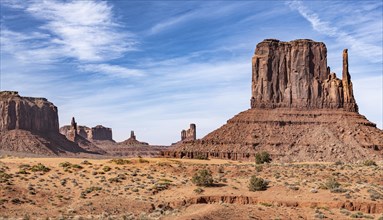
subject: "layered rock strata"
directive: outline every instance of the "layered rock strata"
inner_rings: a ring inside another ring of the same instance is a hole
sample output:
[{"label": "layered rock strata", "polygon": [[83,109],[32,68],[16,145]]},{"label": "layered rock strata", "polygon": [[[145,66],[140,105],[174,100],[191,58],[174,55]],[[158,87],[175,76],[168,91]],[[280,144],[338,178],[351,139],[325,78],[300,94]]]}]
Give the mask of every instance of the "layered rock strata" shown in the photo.
[{"label": "layered rock strata", "polygon": [[91,141],[94,140],[104,140],[113,141],[112,134],[112,129],[110,128],[105,127],[101,125],[98,125],[94,127],[90,128],[86,126],[77,125],[73,116],[71,123],[71,125],[66,125],[60,128],[60,133],[64,135],[70,140],[74,140],[74,137],[76,134],[81,136]]},{"label": "layered rock strata", "polygon": [[348,69],[348,55],[346,48],[343,53],[343,65],[342,80],[338,79],[335,73],[330,72],[330,67],[327,66],[327,50],[325,44],[321,42],[315,42],[311,40],[297,40],[289,42],[282,42],[278,40],[271,39],[267,39],[257,45],[252,61],[252,87],[251,108],[270,108],[283,107],[305,109],[333,109],[342,108],[347,111],[357,112],[358,108],[353,95],[351,79]]},{"label": "layered rock strata", "polygon": [[196,125],[194,124],[190,124],[190,128],[186,130],[182,130],[181,133],[181,141],[192,141],[196,140]]},{"label": "layered rock strata", "polygon": [[335,73],[331,73],[327,63],[327,49],[323,43],[310,40],[297,40],[289,42],[283,42],[272,39],[267,39],[257,45],[252,61],[252,83],[251,108],[235,116],[224,125],[206,136],[200,140],[184,142],[174,146],[172,150],[167,151],[163,154],[168,157],[191,158],[203,157],[242,160],[254,160],[255,152],[266,151],[270,153],[274,161],[292,162],[299,161],[343,161],[354,162],[368,159],[383,160],[383,131],[377,128],[374,124],[358,113],[358,108],[353,95],[353,88],[348,67],[348,52],[346,48],[343,52],[343,65],[342,80],[338,79]]},{"label": "layered rock strata", "polygon": [[55,105],[44,98],[21,97],[18,92],[6,91],[1,91],[0,96],[0,151],[13,152],[20,152],[29,154],[46,155],[54,155],[78,153],[94,153],[82,148],[77,144],[68,140],[64,136],[59,133],[58,115],[58,111]]},{"label": "layered rock strata", "polygon": [[18,95],[18,92],[8,91],[0,92],[0,110],[1,114],[0,121],[0,131],[5,131],[17,129],[27,130],[31,131],[40,132],[58,132],[59,127],[57,107],[55,106],[44,98],[22,97]]}]

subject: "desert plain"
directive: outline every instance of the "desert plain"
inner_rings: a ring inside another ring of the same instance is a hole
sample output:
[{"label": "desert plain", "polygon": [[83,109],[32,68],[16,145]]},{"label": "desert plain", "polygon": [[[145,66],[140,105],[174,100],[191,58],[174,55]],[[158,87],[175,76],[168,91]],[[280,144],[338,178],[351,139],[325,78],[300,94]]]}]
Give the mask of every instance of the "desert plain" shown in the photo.
[{"label": "desert plain", "polygon": [[[214,159],[207,160],[191,159],[149,158],[92,159],[70,158],[28,158],[4,156],[0,159],[0,219],[196,219],[352,219],[358,218],[367,219],[383,219],[383,171],[382,163],[375,164],[366,162],[350,164],[340,162],[306,163],[273,163],[258,164],[248,162]],[[192,178],[198,170],[210,170],[214,181],[210,187],[197,186],[192,182]],[[267,189],[253,192],[249,190],[249,182],[252,175],[265,179],[268,183]]]}]

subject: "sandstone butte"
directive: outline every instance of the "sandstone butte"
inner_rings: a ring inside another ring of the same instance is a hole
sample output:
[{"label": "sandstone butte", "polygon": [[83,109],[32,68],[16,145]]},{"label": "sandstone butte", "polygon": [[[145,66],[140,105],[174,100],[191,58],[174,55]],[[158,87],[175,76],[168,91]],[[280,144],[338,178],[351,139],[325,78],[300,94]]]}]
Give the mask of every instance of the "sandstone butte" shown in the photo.
[{"label": "sandstone butte", "polygon": [[375,124],[369,121],[362,115],[358,113],[358,107],[353,94],[353,87],[349,70],[347,48],[343,52],[343,64],[342,79],[337,78],[327,65],[327,50],[324,43],[305,39],[284,42],[274,39],[267,39],[257,44],[252,61],[252,92],[250,102],[251,108],[234,116],[226,124],[199,140],[185,141],[176,145],[164,153],[166,157],[189,158],[203,157],[239,160],[253,160],[256,152],[266,151],[270,153],[273,160],[283,162],[308,161],[343,161],[354,162],[369,159],[383,159],[383,131],[377,128]]},{"label": "sandstone butte", "polygon": [[164,146],[152,146],[145,142],[138,141],[132,130],[130,138],[122,142],[116,143],[112,138],[112,129],[99,125],[91,128],[84,126],[78,126],[73,117],[71,124],[59,128],[58,115],[58,110],[56,106],[45,98],[22,97],[16,91],[0,91],[0,155],[5,154],[20,156],[54,156],[87,157],[136,156],[152,157],[155,156],[160,156]]},{"label": "sandstone butte", "polygon": [[102,150],[91,144],[87,143],[83,146],[69,140],[63,135],[59,133],[58,111],[56,106],[44,98],[21,97],[18,92],[10,91],[1,91],[0,96],[0,151],[9,152],[9,153],[20,152],[35,155],[45,155],[49,156],[64,155],[72,155],[80,153],[93,154],[105,153]]}]

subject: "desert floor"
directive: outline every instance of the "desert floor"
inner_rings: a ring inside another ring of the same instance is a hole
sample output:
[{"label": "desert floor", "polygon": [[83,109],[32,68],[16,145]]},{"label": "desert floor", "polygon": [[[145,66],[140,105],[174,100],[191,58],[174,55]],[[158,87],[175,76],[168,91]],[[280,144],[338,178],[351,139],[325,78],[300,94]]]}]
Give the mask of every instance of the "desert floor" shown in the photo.
[{"label": "desert floor", "polygon": [[[199,160],[156,158],[132,158],[121,160],[103,160],[68,158],[25,158],[5,157],[0,159],[0,219],[47,219],[47,217],[55,219],[225,219],[350,219],[358,218],[371,219],[383,219],[383,165],[369,166],[361,164],[342,164],[326,163],[272,164],[255,165],[254,163],[223,160]],[[215,184],[211,187],[197,187],[191,180],[196,171],[202,169],[211,170]],[[252,192],[247,188],[252,174],[270,181],[268,190]],[[340,187],[330,190],[328,185],[330,178],[340,183]]]}]

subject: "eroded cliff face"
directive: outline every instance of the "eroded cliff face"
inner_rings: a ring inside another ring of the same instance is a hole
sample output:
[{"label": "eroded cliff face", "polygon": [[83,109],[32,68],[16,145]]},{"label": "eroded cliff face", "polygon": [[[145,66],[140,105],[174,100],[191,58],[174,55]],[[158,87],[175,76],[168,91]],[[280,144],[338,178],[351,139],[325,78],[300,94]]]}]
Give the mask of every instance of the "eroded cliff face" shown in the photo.
[{"label": "eroded cliff face", "polygon": [[0,110],[1,114],[0,121],[0,131],[6,131],[10,130],[19,129],[37,132],[58,132],[59,128],[57,107],[50,102],[43,98],[22,97],[16,92],[4,91],[0,93]]},{"label": "eroded cliff face", "polygon": [[251,108],[271,108],[284,107],[302,109],[319,109],[324,108],[335,109],[342,108],[347,111],[357,112],[358,108],[353,95],[351,79],[348,69],[348,59],[347,48],[343,53],[343,65],[342,80],[338,79],[335,73],[332,73],[327,65],[327,50],[324,43],[310,40],[296,40],[289,42],[282,42],[278,40],[270,39],[266,39],[257,45],[252,61],[252,87]]},{"label": "eroded cliff face", "polygon": [[42,98],[23,97],[18,94],[18,92],[2,91],[0,95],[0,152],[15,153],[15,152],[28,155],[43,155],[48,156],[59,155],[92,154],[103,154],[105,152],[95,147],[87,145],[79,146],[79,144],[69,140],[63,135],[59,134],[59,128],[57,107],[46,99]]},{"label": "eroded cliff face", "polygon": [[221,127],[210,133],[200,140],[185,141],[164,153],[165,156],[172,157],[201,158],[199,157],[244,160],[254,160],[255,153],[265,151],[270,153],[274,161],[288,162],[297,161],[342,161],[355,162],[366,159],[379,160],[383,159],[383,131],[358,112],[358,108],[353,95],[353,88],[348,67],[348,52],[346,48],[343,52],[343,64],[342,79],[337,78],[327,65],[327,50],[324,43],[307,40],[296,40],[289,42],[283,42],[272,39],[266,39],[257,45],[252,61],[252,86],[251,109],[242,112],[230,119]]},{"label": "eroded cliff face", "polygon": [[60,133],[64,135],[70,140],[74,141],[76,136],[77,135],[78,135],[90,141],[95,140],[101,140],[114,141],[112,138],[112,129],[110,128],[105,127],[101,125],[98,125],[94,127],[90,128],[86,126],[81,126],[76,124],[73,117],[71,125],[66,125],[62,127],[60,127]]},{"label": "eroded cliff face", "polygon": [[113,141],[112,136],[112,129],[110,128],[105,127],[101,125],[97,125],[91,129],[91,133],[88,135],[90,135],[90,139],[97,140],[108,140]]}]

